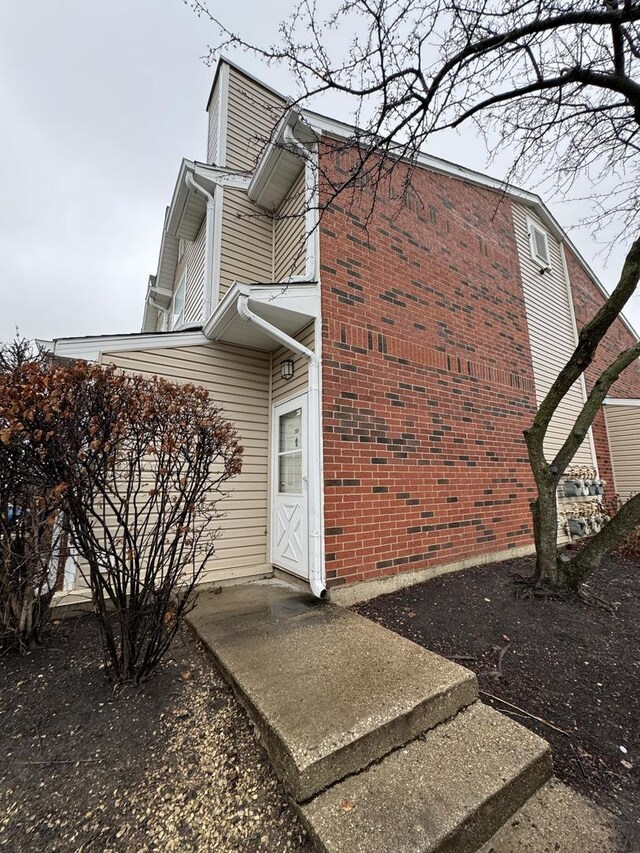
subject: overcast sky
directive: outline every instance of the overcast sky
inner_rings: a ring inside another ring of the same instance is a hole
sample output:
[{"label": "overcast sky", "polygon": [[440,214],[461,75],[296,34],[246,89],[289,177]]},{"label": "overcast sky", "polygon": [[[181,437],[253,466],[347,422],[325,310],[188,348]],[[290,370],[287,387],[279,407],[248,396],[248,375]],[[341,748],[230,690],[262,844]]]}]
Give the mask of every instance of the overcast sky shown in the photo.
[{"label": "overcast sky", "polygon": [[[214,72],[201,59],[216,34],[179,0],[109,0],[108,4],[81,0],[1,0],[0,13],[0,340],[11,338],[17,325],[23,336],[40,338],[139,331],[148,274],[155,273],[165,207],[169,203],[181,158],[206,159],[206,102]],[[255,38],[269,39],[289,5],[287,0],[239,0],[217,4],[231,26]],[[454,139],[435,143],[431,152],[475,168],[484,168],[481,146],[469,131]],[[572,239],[606,284],[615,279],[622,254],[615,251],[606,269],[598,247],[586,232],[571,231]],[[240,54],[235,60],[285,93],[289,88],[285,70],[260,68],[254,59]],[[578,206],[563,207],[551,206],[563,225],[572,226],[579,215]],[[635,297],[627,316],[640,328],[640,301]],[[490,170],[500,178],[500,162]],[[330,101],[318,106],[331,112]]]}]

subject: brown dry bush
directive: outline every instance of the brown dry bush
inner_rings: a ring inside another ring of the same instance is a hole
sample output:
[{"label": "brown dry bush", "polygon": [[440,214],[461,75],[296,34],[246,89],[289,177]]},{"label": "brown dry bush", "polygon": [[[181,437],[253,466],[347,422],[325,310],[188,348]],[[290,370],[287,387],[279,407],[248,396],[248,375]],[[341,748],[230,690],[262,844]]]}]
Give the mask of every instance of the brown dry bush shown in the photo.
[{"label": "brown dry bush", "polygon": [[44,477],[40,458],[35,451],[39,434],[36,412],[46,405],[48,392],[45,380],[48,369],[43,357],[34,352],[26,340],[18,339],[0,347],[0,646],[26,650],[38,642],[49,613],[49,607],[57,580],[56,551],[61,530],[60,515],[62,497]]},{"label": "brown dry bush", "polygon": [[146,677],[163,657],[188,610],[193,606],[197,584],[214,550],[219,500],[223,497],[225,484],[241,470],[242,449],[232,425],[226,421],[206,390],[189,384],[179,385],[162,379],[122,374],[115,369],[79,361],[61,364],[41,362],[21,366],[13,389],[29,388],[27,416],[17,400],[5,406],[2,439],[4,447],[25,446],[48,494],[56,498],[56,512],[63,510],[79,570],[88,583],[99,624],[107,674],[114,680],[139,682]]}]

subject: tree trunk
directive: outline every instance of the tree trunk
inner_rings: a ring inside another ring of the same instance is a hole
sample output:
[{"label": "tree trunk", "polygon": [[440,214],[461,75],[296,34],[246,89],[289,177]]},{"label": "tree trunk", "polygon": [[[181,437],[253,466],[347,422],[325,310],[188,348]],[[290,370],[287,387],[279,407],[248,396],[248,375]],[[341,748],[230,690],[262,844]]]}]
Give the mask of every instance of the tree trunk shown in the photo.
[{"label": "tree trunk", "polygon": [[562,567],[558,560],[557,541],[557,507],[555,485],[551,484],[546,484],[538,487],[538,497],[531,505],[533,520],[533,528],[536,551],[536,571],[534,576],[536,584],[550,584],[556,586],[563,584]]}]

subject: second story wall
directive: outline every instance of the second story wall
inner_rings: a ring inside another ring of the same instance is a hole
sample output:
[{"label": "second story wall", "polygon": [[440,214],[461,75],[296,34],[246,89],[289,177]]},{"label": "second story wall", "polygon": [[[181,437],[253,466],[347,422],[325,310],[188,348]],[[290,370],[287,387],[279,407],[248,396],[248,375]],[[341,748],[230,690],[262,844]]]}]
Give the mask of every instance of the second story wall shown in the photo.
[{"label": "second story wall", "polygon": [[361,226],[368,211],[366,193],[360,210],[334,205],[324,214],[320,230],[322,322],[326,570],[330,585],[468,560],[476,565],[484,555],[532,549],[529,502],[534,492],[523,435],[535,412],[536,401],[526,316],[510,202],[498,193],[422,169],[413,175],[414,192],[404,196],[401,173],[391,201],[381,197],[366,232]]},{"label": "second story wall", "polygon": [[[304,170],[301,170],[299,180],[283,204],[283,209],[274,216],[251,202],[244,191],[226,187],[222,193],[222,226],[219,264],[220,298],[234,281],[251,282],[272,282],[305,270],[304,236],[299,227],[300,219],[290,218],[301,205],[300,188],[304,191]],[[285,100],[232,66],[226,65],[218,89],[224,93],[220,96],[214,88],[212,107],[216,96],[221,105],[226,105],[224,152],[224,163],[228,168],[252,172],[285,109]],[[210,118],[210,135],[217,133],[217,124],[215,131]],[[281,211],[285,216],[278,220]]]},{"label": "second story wall", "polygon": [[[559,373],[573,353],[576,343],[576,331],[570,290],[564,263],[563,248],[535,213],[520,204],[512,203],[514,223],[527,316],[530,343],[538,405],[542,402]],[[572,387],[558,407],[551,421],[544,445],[547,458],[550,462],[566,440],[585,401],[584,385],[580,378]],[[572,461],[577,465],[596,466],[590,437],[586,437]],[[548,251],[548,264],[535,256],[534,234],[545,243]]]},{"label": "second story wall", "polygon": [[[307,359],[297,353],[292,352],[283,347],[279,347],[272,355],[272,373],[271,384],[272,404],[277,404],[289,398],[308,391],[308,364]],[[314,324],[312,323],[293,337],[310,350],[315,350],[315,339]],[[281,364],[286,359],[291,359],[294,363],[294,377],[288,381],[281,378]]]},{"label": "second story wall", "polygon": [[273,275],[276,282],[295,276],[304,275],[306,263],[305,183],[305,169],[302,168],[292,187],[276,213],[273,226],[274,230],[274,266]]},{"label": "second story wall", "polygon": [[232,66],[227,66],[228,70],[225,165],[230,168],[252,172],[261,153],[270,139],[273,131],[283,114],[285,107],[284,99]]},{"label": "second story wall", "polygon": [[[186,275],[184,310],[177,325],[205,323],[208,318],[204,316],[205,292],[205,271],[207,251],[212,253],[212,293],[217,283],[220,300],[235,281],[250,283],[270,283],[304,274],[306,266],[305,193],[305,165],[300,159],[300,170],[291,188],[281,187],[286,196],[277,211],[266,210],[251,202],[246,191],[235,186],[217,183],[219,173],[213,173],[209,189],[215,184],[213,246],[206,247],[206,217],[200,222],[189,223],[199,230],[194,241],[187,242],[183,256],[176,268],[172,284],[174,297]],[[207,163],[229,169],[242,179],[249,179],[275,128],[286,109],[285,100],[229,63],[221,62],[208,105]],[[166,314],[158,317],[156,330],[175,329],[175,311],[171,304]],[[170,238],[178,243],[174,233]]]},{"label": "second story wall", "polygon": [[187,276],[183,322],[190,323],[198,323],[203,321],[205,261],[206,222],[204,219],[195,241],[187,243],[186,253],[186,260]]},{"label": "second story wall", "polygon": [[222,217],[222,228],[220,250],[220,298],[235,280],[251,283],[256,282],[269,282],[273,280],[273,221],[271,216],[251,202],[244,191],[227,188],[223,190]]}]

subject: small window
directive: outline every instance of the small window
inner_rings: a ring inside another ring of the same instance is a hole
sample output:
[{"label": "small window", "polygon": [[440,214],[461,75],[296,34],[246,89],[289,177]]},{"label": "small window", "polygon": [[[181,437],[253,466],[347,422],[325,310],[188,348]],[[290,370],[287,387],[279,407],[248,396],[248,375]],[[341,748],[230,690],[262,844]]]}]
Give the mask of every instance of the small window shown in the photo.
[{"label": "small window", "polygon": [[532,258],[546,268],[550,266],[550,258],[548,240],[546,232],[531,222],[529,224],[529,232]]},{"label": "small window", "polygon": [[171,312],[171,326],[173,330],[182,320],[184,310],[186,283],[186,276],[183,276],[179,284],[174,293]]}]

